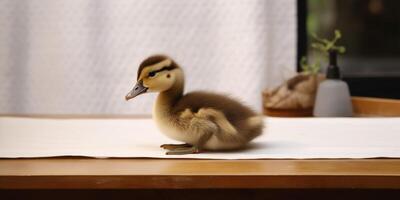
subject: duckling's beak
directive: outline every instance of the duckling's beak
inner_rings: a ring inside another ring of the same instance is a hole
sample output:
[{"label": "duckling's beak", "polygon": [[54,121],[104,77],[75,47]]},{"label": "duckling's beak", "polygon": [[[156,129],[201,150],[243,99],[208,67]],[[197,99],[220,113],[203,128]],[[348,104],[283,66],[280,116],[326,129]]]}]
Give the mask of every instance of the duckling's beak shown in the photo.
[{"label": "duckling's beak", "polygon": [[127,101],[141,94],[145,93],[148,89],[148,88],[143,86],[143,82],[140,80],[141,81],[137,82],[133,89],[125,96],[125,98]]}]

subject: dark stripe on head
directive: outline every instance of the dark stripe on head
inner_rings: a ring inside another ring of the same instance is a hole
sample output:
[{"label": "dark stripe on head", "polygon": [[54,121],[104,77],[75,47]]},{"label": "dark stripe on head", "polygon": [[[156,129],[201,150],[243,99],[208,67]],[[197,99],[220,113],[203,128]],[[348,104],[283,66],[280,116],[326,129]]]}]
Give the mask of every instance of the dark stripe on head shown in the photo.
[{"label": "dark stripe on head", "polygon": [[[139,78],[141,73],[143,70],[143,69],[147,67],[158,63],[170,58],[166,57],[168,56],[160,55],[155,55],[145,59],[140,65],[137,74],[137,79]],[[170,70],[174,68],[177,68],[175,63],[172,60],[172,64],[167,68],[173,67],[171,69],[167,69]]]},{"label": "dark stripe on head", "polygon": [[150,72],[156,73],[167,70],[169,71],[174,69],[177,67],[172,65],[170,66],[166,66],[158,70],[152,71]]}]

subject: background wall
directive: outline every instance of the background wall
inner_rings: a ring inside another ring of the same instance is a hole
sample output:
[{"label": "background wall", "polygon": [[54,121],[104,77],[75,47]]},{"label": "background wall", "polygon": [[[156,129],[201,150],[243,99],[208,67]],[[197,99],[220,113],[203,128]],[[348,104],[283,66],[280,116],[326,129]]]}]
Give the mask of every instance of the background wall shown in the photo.
[{"label": "background wall", "polygon": [[0,113],[59,114],[150,114],[155,95],[143,95],[133,101],[125,102],[124,96],[133,86],[136,76],[137,68],[141,61],[151,54],[162,53],[172,56],[185,70],[187,83],[186,91],[201,89],[229,93],[261,112],[261,90],[267,86],[271,87],[279,83],[287,74],[295,71],[296,45],[296,0],[126,0],[122,1],[86,0],[55,1],[49,0],[0,0]]}]

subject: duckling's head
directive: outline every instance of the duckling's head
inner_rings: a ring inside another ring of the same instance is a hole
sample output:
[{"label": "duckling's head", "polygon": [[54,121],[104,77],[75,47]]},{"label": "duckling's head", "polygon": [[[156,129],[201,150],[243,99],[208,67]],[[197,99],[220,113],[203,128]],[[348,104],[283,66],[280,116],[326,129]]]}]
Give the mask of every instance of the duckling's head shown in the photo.
[{"label": "duckling's head", "polygon": [[161,92],[166,91],[172,88],[177,81],[183,79],[183,75],[182,71],[176,63],[170,58],[166,56],[162,55],[154,55],[144,60],[140,65],[137,74],[137,83],[130,92],[126,95],[125,99],[128,100],[133,98],[141,94],[148,92]]}]

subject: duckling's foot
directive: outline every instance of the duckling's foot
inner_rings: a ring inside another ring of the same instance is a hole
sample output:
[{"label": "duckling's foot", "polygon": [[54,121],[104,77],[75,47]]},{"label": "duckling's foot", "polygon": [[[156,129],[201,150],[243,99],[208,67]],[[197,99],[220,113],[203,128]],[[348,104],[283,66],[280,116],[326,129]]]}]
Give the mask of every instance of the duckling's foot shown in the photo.
[{"label": "duckling's foot", "polygon": [[200,152],[198,148],[194,146],[192,146],[190,147],[178,148],[171,150],[166,153],[166,155],[180,155],[191,154],[195,154]]},{"label": "duckling's foot", "polygon": [[169,150],[174,150],[180,148],[188,148],[193,146],[189,144],[184,143],[186,144],[164,144],[160,146],[161,148]]}]

